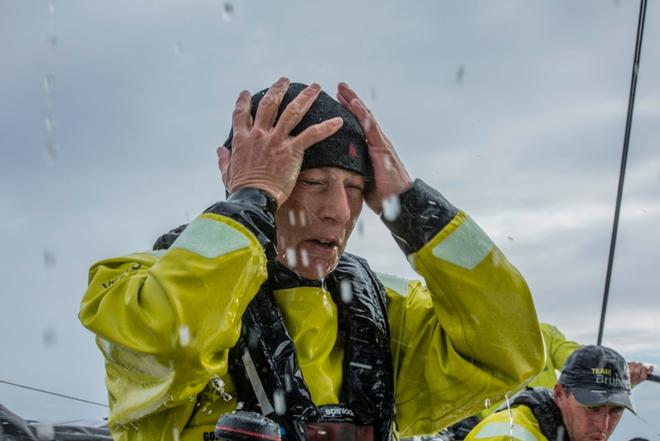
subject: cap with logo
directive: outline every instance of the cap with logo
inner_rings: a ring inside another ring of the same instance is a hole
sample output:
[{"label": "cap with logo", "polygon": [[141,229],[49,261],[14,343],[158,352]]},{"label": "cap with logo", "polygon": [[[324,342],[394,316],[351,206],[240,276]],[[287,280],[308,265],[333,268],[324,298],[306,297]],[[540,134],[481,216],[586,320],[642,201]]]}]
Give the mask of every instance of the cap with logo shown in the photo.
[{"label": "cap with logo", "polygon": [[633,405],[630,397],[631,389],[628,366],[624,358],[614,350],[603,346],[590,345],[581,348],[572,353],[567,360],[558,382],[571,391],[578,402],[585,406],[596,406],[609,404],[624,407],[635,413]]}]

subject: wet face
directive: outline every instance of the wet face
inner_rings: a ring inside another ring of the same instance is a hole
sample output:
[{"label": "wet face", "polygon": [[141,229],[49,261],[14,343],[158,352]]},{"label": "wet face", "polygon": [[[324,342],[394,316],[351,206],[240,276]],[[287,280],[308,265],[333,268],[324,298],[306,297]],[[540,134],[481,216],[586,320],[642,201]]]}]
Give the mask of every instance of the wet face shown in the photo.
[{"label": "wet face", "polygon": [[361,211],[363,201],[364,179],[360,174],[335,167],[319,167],[301,171],[292,194],[276,212],[276,224],[278,240],[278,260],[305,279],[316,280],[323,278],[335,268]]},{"label": "wet face", "polygon": [[555,385],[555,401],[559,408],[568,434],[572,441],[605,441],[610,437],[616,427],[622,416],[624,408],[610,404],[591,407],[586,407],[577,402],[572,394],[560,384]]}]

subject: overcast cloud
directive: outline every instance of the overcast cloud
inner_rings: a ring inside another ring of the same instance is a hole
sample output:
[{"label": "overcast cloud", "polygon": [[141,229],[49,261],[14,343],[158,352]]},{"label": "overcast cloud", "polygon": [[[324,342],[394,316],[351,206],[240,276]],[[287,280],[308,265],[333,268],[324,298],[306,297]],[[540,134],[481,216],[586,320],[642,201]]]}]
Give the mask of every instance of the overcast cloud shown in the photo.
[{"label": "overcast cloud", "polygon": [[[225,194],[216,169],[215,149],[227,136],[234,101],[241,89],[259,90],[283,75],[300,82],[318,82],[333,95],[338,81],[346,81],[362,95],[397,148],[410,173],[430,183],[480,224],[525,276],[534,294],[541,319],[556,324],[568,337],[588,344],[596,341],[622,145],[639,4],[632,1],[436,1],[344,0],[331,2],[235,0],[230,14],[222,1],[0,1],[0,228],[3,234],[0,270],[3,310],[0,326],[3,349],[0,379],[105,402],[103,363],[92,337],[76,319],[90,264],[102,258],[148,249],[159,234],[191,219]],[[630,359],[660,364],[660,80],[660,4],[649,4],[617,248],[604,341]],[[104,416],[105,409],[52,397],[0,384],[0,403],[26,417],[54,421]],[[374,269],[407,277],[416,277],[379,220],[365,208],[360,228],[351,240],[350,250],[368,258]],[[640,417],[627,415],[613,439],[623,441],[635,435],[660,440],[660,384],[646,382],[633,391]],[[46,150],[49,136],[56,142],[55,157]]]}]

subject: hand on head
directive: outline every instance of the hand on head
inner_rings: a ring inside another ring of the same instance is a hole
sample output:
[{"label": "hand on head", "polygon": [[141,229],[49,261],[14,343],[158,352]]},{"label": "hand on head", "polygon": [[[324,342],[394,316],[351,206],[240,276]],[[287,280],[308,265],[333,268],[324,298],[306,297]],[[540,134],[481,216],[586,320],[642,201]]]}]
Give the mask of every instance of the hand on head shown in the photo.
[{"label": "hand on head", "polygon": [[373,170],[374,179],[372,184],[365,194],[365,201],[370,208],[379,215],[383,210],[383,201],[392,196],[400,194],[411,186],[412,181],[396,152],[393,145],[383,133],[377,121],[358,96],[347,84],[339,82],[337,97],[341,104],[353,113],[360,123],[365,133],[369,149],[369,153]]},{"label": "hand on head", "polygon": [[279,206],[288,198],[297,180],[304,153],[306,149],[331,135],[341,127],[343,119],[336,117],[312,125],[296,136],[290,135],[318,96],[320,89],[319,84],[313,84],[304,89],[286,108],[276,122],[279,106],[289,86],[289,79],[280,77],[270,88],[260,102],[254,120],[251,114],[251,94],[245,90],[240,93],[232,116],[233,136],[230,150],[223,146],[218,148],[218,161],[223,181],[229,193],[244,187],[259,188],[269,193]]}]

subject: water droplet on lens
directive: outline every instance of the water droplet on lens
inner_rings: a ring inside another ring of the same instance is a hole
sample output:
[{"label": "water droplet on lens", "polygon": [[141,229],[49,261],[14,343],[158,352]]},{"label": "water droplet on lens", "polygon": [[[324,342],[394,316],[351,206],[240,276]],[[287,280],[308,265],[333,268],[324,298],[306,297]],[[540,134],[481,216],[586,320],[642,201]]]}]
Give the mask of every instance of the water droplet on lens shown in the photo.
[{"label": "water droplet on lens", "polygon": [[57,342],[57,334],[55,330],[51,327],[48,327],[42,330],[42,341],[45,347],[51,347],[54,346]]},{"label": "water droplet on lens", "polygon": [[234,12],[234,7],[232,3],[230,2],[226,2],[223,4],[222,19],[224,22],[228,22],[232,19]]},{"label": "water droplet on lens", "polygon": [[460,65],[456,72],[456,80],[458,84],[462,83],[464,77],[465,71],[465,67],[464,65]]},{"label": "water droplet on lens", "polygon": [[279,388],[274,390],[273,397],[273,406],[275,411],[277,415],[284,415],[286,412],[286,408],[285,395],[284,390]]},{"label": "water droplet on lens", "polygon": [[184,347],[188,346],[190,342],[190,331],[188,327],[189,326],[184,325],[179,328],[179,341],[181,346]]},{"label": "water droplet on lens", "polygon": [[56,265],[56,255],[52,252],[48,250],[44,250],[43,254],[43,258],[44,264],[47,267],[55,267]]},{"label": "water droplet on lens", "polygon": [[383,217],[388,221],[393,221],[397,219],[400,213],[400,203],[399,199],[397,195],[392,195],[383,199],[382,203],[383,213]]},{"label": "water droplet on lens", "polygon": [[491,405],[491,400],[488,398],[486,398],[484,402],[484,408],[489,408]]},{"label": "water droplet on lens", "polygon": [[345,279],[341,281],[340,285],[341,299],[343,303],[348,304],[352,301],[353,297],[353,293],[352,284],[349,280]]}]

